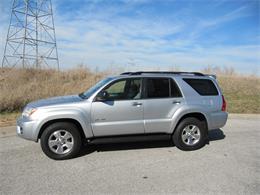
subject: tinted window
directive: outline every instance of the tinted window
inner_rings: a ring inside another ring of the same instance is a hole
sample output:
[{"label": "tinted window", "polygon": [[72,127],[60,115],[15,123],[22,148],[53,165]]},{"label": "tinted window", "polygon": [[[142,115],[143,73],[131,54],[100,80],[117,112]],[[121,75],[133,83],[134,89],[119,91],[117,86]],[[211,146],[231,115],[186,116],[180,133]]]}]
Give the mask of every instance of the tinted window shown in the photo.
[{"label": "tinted window", "polygon": [[209,96],[218,95],[218,91],[217,91],[216,87],[212,81],[207,79],[182,79],[187,83],[197,92],[201,95],[205,96]]},{"label": "tinted window", "polygon": [[147,98],[163,98],[170,97],[170,86],[169,79],[167,78],[148,78],[146,84],[147,94]]},{"label": "tinted window", "polygon": [[108,100],[127,100],[136,99],[140,99],[141,95],[141,79],[137,78],[135,79],[126,79],[117,81],[106,88],[105,91],[107,91],[108,95]]},{"label": "tinted window", "polygon": [[170,78],[171,82],[171,97],[182,97],[181,93],[176,83],[171,79]]}]

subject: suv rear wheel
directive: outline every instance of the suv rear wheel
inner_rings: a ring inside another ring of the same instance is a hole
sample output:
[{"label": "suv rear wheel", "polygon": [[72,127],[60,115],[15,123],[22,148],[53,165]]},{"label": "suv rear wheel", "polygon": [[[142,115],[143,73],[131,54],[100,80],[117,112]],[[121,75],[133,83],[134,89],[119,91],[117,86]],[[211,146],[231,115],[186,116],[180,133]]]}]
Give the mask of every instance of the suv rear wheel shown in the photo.
[{"label": "suv rear wheel", "polygon": [[52,124],[46,128],[43,132],[41,136],[41,146],[44,153],[49,157],[56,160],[62,160],[72,158],[76,156],[79,152],[81,147],[81,143],[82,143],[80,134],[77,128],[74,124],[66,122],[59,122]]},{"label": "suv rear wheel", "polygon": [[207,128],[206,123],[207,122],[198,120],[197,118],[190,117],[182,120],[177,127],[173,135],[173,141],[176,146],[177,147],[182,150],[186,150],[186,151],[199,149],[205,145],[207,137]]}]

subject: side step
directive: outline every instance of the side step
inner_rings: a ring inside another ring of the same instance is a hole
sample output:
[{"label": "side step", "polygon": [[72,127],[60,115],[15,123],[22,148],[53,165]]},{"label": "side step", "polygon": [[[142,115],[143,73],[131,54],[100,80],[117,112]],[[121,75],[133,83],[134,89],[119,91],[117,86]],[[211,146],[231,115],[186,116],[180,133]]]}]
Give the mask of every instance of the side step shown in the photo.
[{"label": "side step", "polygon": [[171,134],[141,134],[136,135],[129,135],[115,136],[97,137],[94,138],[86,141],[90,144],[99,144],[112,143],[116,143],[133,142],[140,142],[153,141],[166,140],[170,140],[171,136]]}]

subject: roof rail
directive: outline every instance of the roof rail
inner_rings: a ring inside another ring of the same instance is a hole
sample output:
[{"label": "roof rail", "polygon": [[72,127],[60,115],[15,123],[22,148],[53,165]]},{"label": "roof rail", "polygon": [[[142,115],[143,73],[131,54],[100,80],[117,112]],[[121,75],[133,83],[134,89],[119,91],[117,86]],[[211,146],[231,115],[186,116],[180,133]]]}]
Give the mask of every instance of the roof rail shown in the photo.
[{"label": "roof rail", "polygon": [[206,76],[202,73],[198,72],[177,72],[173,71],[175,72],[171,71],[139,71],[137,72],[125,72],[120,74],[123,75],[134,75],[149,74],[169,74],[184,75],[189,75],[202,76]]}]

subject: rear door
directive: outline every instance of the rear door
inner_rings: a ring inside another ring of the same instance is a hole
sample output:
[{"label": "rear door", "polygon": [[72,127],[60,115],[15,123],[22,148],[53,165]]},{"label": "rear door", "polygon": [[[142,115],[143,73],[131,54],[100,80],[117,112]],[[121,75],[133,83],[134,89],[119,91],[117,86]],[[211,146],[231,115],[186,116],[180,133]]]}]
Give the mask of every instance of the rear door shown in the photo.
[{"label": "rear door", "polygon": [[145,78],[144,83],[144,113],[145,133],[160,133],[169,132],[171,125],[172,117],[175,112],[180,106],[182,104],[183,100],[181,93],[178,87],[173,79],[164,77],[162,78],[154,77],[156,78]]}]

